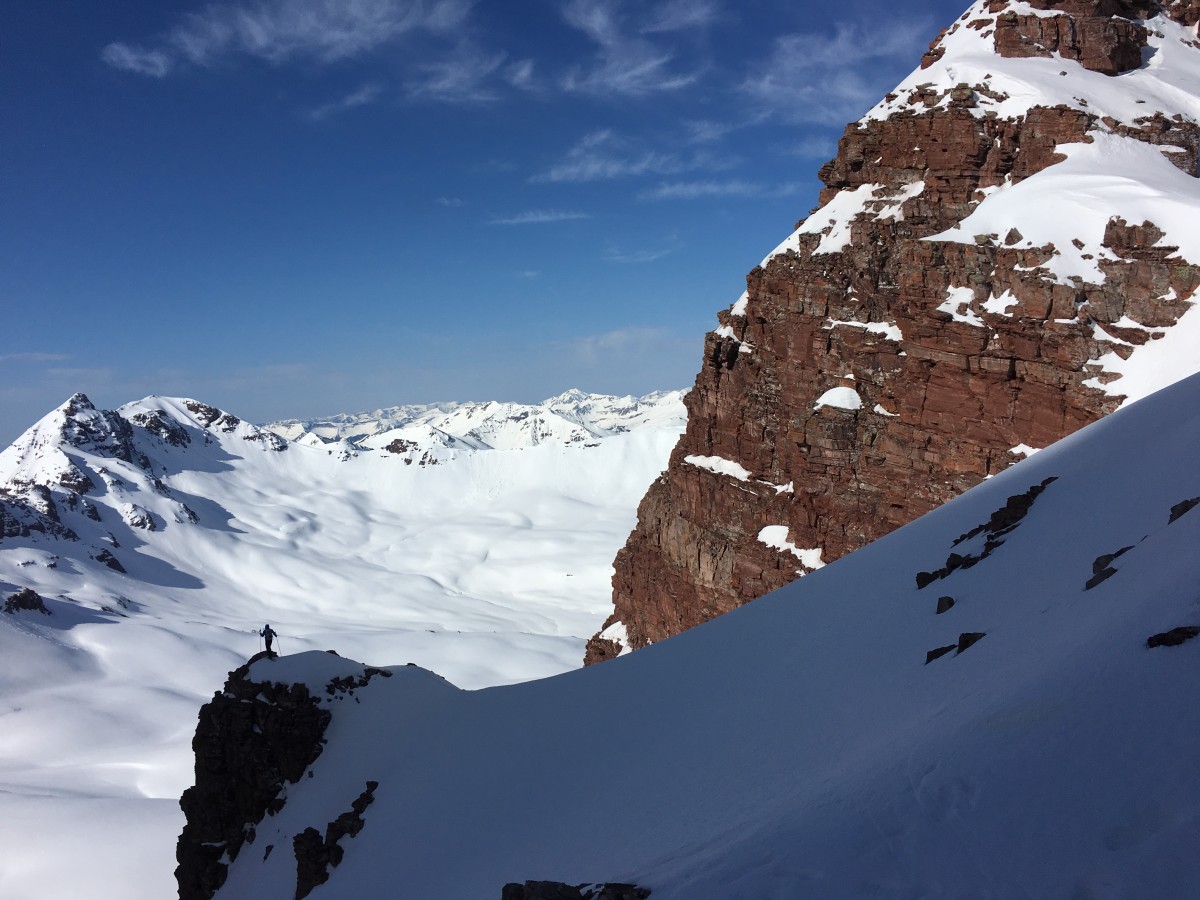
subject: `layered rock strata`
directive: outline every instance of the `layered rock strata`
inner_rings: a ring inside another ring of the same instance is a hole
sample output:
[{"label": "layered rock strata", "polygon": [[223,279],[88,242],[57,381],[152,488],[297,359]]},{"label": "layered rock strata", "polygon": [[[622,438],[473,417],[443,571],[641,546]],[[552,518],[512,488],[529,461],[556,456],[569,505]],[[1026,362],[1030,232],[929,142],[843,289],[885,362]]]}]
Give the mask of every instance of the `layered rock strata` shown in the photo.
[{"label": "layered rock strata", "polygon": [[981,0],[935,40],[915,73],[842,136],[837,157],[821,169],[821,203],[782,245],[747,276],[747,291],[706,338],[703,366],[687,399],[689,428],[639,507],[639,523],[615,561],[614,613],[588,645],[587,662],[596,662],[668,637],[746,603],[905,524],[1022,458],[1116,409],[1131,394],[1129,368],[1169,351],[1184,373],[1200,369],[1200,354],[1163,339],[1187,311],[1200,280],[1200,251],[1178,225],[1200,204],[1195,178],[1200,150],[1200,99],[1180,88],[1200,62],[1196,30],[1200,0],[1035,0],[1023,3]]}]

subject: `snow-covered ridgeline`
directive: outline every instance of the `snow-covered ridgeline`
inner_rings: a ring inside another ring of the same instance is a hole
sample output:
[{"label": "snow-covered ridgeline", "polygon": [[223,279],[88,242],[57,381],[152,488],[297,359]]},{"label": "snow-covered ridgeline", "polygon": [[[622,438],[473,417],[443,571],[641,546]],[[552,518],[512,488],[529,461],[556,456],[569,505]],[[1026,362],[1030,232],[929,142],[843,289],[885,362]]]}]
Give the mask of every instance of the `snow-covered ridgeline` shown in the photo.
[{"label": "snow-covered ridgeline", "polygon": [[657,392],[640,397],[590,394],[573,389],[535,405],[496,401],[400,406],[356,414],[346,414],[319,419],[278,421],[264,426],[286,438],[318,446],[325,443],[346,442],[356,449],[383,449],[396,440],[416,443],[422,450],[447,449],[514,449],[547,443],[564,444],[582,443],[640,428],[682,426],[686,414],[682,405],[683,391]]}]

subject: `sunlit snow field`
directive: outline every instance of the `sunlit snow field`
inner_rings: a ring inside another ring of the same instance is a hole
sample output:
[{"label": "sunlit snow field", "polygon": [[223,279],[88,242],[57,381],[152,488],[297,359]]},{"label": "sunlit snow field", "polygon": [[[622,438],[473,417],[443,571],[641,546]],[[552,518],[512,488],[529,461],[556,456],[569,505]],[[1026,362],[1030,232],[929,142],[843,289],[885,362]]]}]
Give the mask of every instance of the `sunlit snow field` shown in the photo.
[{"label": "sunlit snow field", "polygon": [[[53,615],[0,615],[0,847],[0,897],[10,900],[98,897],[155,900],[174,895],[174,843],[183,821],[176,799],[192,781],[191,740],[199,707],[222,685],[227,672],[261,648],[257,630],[269,621],[285,654],[326,649],[378,664],[418,663],[466,689],[540,678],[580,666],[585,642],[610,611],[611,561],[633,526],[638,499],[663,467],[681,428],[675,423],[607,437],[586,446],[542,445],[525,449],[451,453],[445,464],[421,467],[381,453],[341,461],[326,449],[295,445],[273,453],[233,435],[202,447],[160,448],[170,491],[198,513],[198,524],[168,524],[152,534],[121,530],[117,555],[130,574],[112,572],[61,542],[0,546],[0,586],[5,597],[27,585],[43,595]],[[112,488],[100,495],[106,530],[112,529]]]}]

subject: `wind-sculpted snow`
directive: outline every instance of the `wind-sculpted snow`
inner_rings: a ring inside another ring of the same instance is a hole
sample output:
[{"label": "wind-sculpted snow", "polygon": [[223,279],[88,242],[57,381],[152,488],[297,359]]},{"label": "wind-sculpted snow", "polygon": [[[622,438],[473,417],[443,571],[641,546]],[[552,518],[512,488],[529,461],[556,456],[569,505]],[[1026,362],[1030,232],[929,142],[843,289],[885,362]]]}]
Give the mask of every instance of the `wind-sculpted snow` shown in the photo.
[{"label": "wind-sculpted snow", "polygon": [[[1200,630],[1198,473],[1192,449],[1200,442],[1200,375],[1114,413],[902,529],[722,618],[604,665],[527,684],[461,692],[403,666],[357,690],[353,700],[323,700],[333,715],[324,752],[288,792],[283,810],[257,825],[255,851],[239,854],[218,900],[292,896],[298,872],[291,837],[334,820],[370,781],[379,784],[326,887],[330,896],[495,897],[511,881],[627,882],[651,889],[654,900],[796,897],[1200,897],[1200,773],[1193,754],[1200,731],[1200,641],[1190,639]],[[255,663],[255,680],[321,683],[339,662],[308,656]],[[989,550],[921,588],[913,577],[986,540]],[[1099,557],[1124,546],[1110,577],[1085,590]]]},{"label": "wind-sculpted snow", "polygon": [[198,709],[231,671],[261,647],[256,632],[270,621],[285,653],[333,649],[346,655],[418,663],[470,688],[544,677],[578,666],[585,637],[608,612],[612,557],[632,526],[637,500],[662,469],[682,426],[678,393],[629,401],[646,414],[623,417],[611,399],[581,394],[543,406],[608,408],[613,425],[581,442],[549,442],[514,450],[474,450],[468,442],[441,447],[437,465],[406,464],[412,456],[346,443],[295,444],[218,408],[192,400],[153,397],[103,412],[79,394],[47,416],[0,455],[0,604],[26,587],[42,597],[47,611],[0,612],[0,895],[8,900],[93,897],[155,900],[172,895],[173,843],[182,825],[177,797],[192,780],[191,738]]}]

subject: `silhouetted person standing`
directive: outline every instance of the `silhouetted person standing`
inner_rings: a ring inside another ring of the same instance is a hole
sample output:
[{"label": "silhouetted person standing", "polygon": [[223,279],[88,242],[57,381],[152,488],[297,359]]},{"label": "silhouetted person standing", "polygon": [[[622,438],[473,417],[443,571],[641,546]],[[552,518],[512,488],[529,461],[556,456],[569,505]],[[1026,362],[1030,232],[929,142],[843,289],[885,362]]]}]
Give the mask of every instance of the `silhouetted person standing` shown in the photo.
[{"label": "silhouetted person standing", "polygon": [[265,646],[268,656],[273,658],[276,654],[272,650],[273,639],[277,636],[268,623],[260,633],[265,642]]}]

